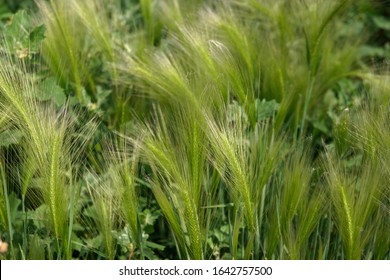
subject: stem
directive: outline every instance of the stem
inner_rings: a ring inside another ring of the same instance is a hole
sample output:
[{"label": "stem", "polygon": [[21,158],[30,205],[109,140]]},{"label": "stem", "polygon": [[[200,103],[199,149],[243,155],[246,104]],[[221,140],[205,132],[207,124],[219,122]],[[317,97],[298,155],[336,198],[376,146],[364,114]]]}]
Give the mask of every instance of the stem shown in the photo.
[{"label": "stem", "polygon": [[[74,211],[75,203],[76,191],[78,192],[80,187],[78,188],[77,188],[74,186],[73,185],[70,201],[69,218],[68,237],[66,247],[66,257],[67,259],[71,259],[72,257],[72,247],[71,249],[73,224],[74,216]],[[70,185],[72,186],[72,182]]]},{"label": "stem", "polygon": [[7,215],[8,225],[8,229],[10,242],[11,254],[15,260],[15,253],[13,243],[13,236],[12,223],[10,207],[8,193],[8,191],[5,177],[5,173],[3,167],[3,166],[0,161],[0,167],[1,179],[3,182],[3,192],[5,200],[6,206]]},{"label": "stem", "polygon": [[305,100],[304,105],[303,114],[301,122],[301,128],[299,136],[302,137],[304,134],[305,127],[304,129],[307,112],[309,102],[310,102],[313,89],[315,81],[315,78],[312,77],[311,72],[309,74],[310,85],[305,95]]},{"label": "stem", "polygon": [[24,218],[23,229],[24,227],[23,242],[23,248],[24,254],[27,258],[27,247],[28,243],[27,232],[27,213],[25,209],[25,195],[22,195],[22,211]]}]

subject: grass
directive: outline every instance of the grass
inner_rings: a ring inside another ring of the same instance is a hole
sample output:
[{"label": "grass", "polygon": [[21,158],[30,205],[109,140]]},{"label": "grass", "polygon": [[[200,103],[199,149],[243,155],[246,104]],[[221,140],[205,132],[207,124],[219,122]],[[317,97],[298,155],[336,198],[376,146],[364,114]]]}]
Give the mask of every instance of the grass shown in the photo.
[{"label": "grass", "polygon": [[[142,154],[146,161],[151,167],[153,171],[153,178],[150,183],[157,201],[160,201],[161,208],[169,223],[171,225],[177,241],[183,254],[187,255],[190,259],[203,259],[203,247],[205,226],[203,221],[201,221],[202,193],[203,172],[205,156],[205,147],[202,142],[205,136],[194,116],[180,118],[180,110],[176,115],[176,119],[172,119],[168,122],[163,116],[159,115],[156,118],[156,127],[146,127],[140,140]],[[167,126],[175,123],[175,127],[173,131]]]},{"label": "grass", "polygon": [[[345,32],[361,19],[360,8],[364,1],[213,1],[147,0],[123,2],[114,0],[69,1],[65,10],[63,0],[39,1],[31,24],[45,24],[45,34],[37,51],[31,48],[35,27],[21,24],[17,37],[4,36],[0,52],[0,238],[10,243],[10,251],[0,257],[8,259],[307,259],[390,259],[389,186],[388,72],[375,72],[362,62],[359,51],[364,42],[358,31]],[[355,86],[351,91],[345,90],[344,84]]]}]

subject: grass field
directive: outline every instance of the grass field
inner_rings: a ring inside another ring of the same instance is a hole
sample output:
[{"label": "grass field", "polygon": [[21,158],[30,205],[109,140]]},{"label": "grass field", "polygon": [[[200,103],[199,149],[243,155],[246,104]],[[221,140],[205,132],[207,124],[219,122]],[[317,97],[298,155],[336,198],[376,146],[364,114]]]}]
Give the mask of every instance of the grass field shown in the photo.
[{"label": "grass field", "polygon": [[379,1],[353,0],[158,0],[49,0],[0,1],[0,219],[1,259],[332,259],[390,259],[390,85],[387,62],[390,57],[390,19],[390,7]]}]

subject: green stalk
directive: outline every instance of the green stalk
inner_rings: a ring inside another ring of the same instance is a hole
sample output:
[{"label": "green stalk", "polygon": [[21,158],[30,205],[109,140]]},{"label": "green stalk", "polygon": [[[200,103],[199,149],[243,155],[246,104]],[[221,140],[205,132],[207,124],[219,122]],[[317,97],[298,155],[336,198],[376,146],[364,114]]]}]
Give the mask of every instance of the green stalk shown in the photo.
[{"label": "green stalk", "polygon": [[76,193],[79,193],[81,187],[79,184],[79,187],[76,187],[72,184],[69,185],[72,186],[72,190],[70,199],[69,214],[68,233],[68,235],[66,247],[66,257],[67,259],[71,259],[72,257],[72,235],[74,219],[74,214],[76,197]]},{"label": "green stalk", "polygon": [[232,249],[231,247],[232,253],[232,255],[234,260],[238,260],[238,253],[239,235],[241,223],[241,216],[239,212],[239,210],[238,210],[233,214],[234,220],[234,221],[232,233],[232,239],[231,243]]},{"label": "green stalk", "polygon": [[23,223],[23,248],[24,256],[27,256],[28,238],[27,231],[28,221],[27,217],[28,219],[27,213],[25,207],[25,195],[22,194],[22,213],[24,218]]},{"label": "green stalk", "polygon": [[48,185],[49,191],[49,207],[51,211],[52,220],[54,225],[54,230],[57,241],[60,239],[60,223],[58,219],[58,211],[59,211],[57,203],[58,199],[58,195],[57,191],[58,185],[58,179],[59,173],[58,175],[59,165],[59,159],[60,141],[58,133],[57,135],[54,135],[54,139],[52,145],[50,162],[50,166],[49,187]]},{"label": "green stalk", "polygon": [[354,244],[354,229],[352,217],[350,204],[348,200],[344,186],[340,186],[340,187],[343,209],[345,213],[346,220],[347,234],[347,258],[351,259],[354,258],[353,254],[354,248],[353,250]]},{"label": "green stalk", "polygon": [[2,162],[0,160],[0,170],[2,183],[3,187],[3,191],[6,207],[7,214],[8,230],[10,241],[11,255],[13,258],[14,259],[16,258],[14,246],[13,241],[13,232],[12,223],[10,205],[9,203],[8,190],[5,175],[5,173]]},{"label": "green stalk", "polygon": [[312,77],[311,72],[309,75],[310,84],[305,95],[305,99],[304,103],[303,114],[301,122],[301,126],[299,136],[300,138],[304,136],[305,131],[305,127],[306,119],[307,115],[308,105],[311,100],[311,96],[312,94],[315,81],[315,77]]}]

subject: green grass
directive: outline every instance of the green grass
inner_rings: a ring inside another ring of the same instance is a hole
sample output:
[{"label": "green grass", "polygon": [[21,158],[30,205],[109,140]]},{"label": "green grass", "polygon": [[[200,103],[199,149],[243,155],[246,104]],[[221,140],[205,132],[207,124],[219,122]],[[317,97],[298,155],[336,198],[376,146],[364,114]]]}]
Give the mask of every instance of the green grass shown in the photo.
[{"label": "green grass", "polygon": [[2,259],[327,259],[389,259],[390,229],[390,181],[388,105],[388,74],[386,70],[371,69],[360,54],[364,43],[365,1],[302,1],[272,0],[218,1],[145,0],[127,2],[114,0],[68,1],[53,0],[37,2],[36,9],[29,14],[17,13],[4,28],[0,54],[0,237],[11,245]]}]

